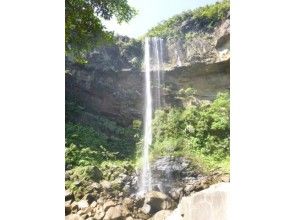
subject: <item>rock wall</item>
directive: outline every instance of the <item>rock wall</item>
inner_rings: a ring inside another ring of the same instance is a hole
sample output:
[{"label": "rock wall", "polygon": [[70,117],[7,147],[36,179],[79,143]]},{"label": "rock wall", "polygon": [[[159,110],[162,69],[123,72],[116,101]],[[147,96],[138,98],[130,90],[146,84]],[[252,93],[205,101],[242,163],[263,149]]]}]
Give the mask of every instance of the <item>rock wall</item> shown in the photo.
[{"label": "rock wall", "polygon": [[66,100],[75,100],[89,112],[93,114],[101,114],[121,123],[122,124],[129,124],[133,119],[141,117],[143,110],[144,101],[143,98],[143,82],[141,73],[131,71],[111,72],[104,72],[93,69],[73,69],[71,75],[66,75]]},{"label": "rock wall", "polygon": [[[173,38],[166,38],[165,43],[166,47],[164,48],[165,53],[166,69],[172,68],[176,66],[188,66],[197,63],[203,63],[210,64],[219,62],[224,61],[229,59],[230,30],[230,19],[228,14],[227,18],[214,28],[213,31],[204,30],[194,31],[190,31],[186,33]],[[180,28],[185,29],[185,24]],[[179,65],[179,60],[181,61]]]},{"label": "rock wall", "polygon": [[[110,45],[95,50],[88,55],[88,63],[83,65],[72,63],[68,58],[66,61],[66,68],[68,72],[66,75],[66,100],[77,100],[87,111],[93,114],[102,114],[122,123],[123,124],[130,124],[133,119],[142,118],[144,106],[144,75],[142,67],[143,59],[143,51],[142,42],[124,37],[121,37],[116,45]],[[212,31],[190,32],[183,37],[164,39],[164,60],[165,64],[164,83],[162,87],[162,95],[167,105],[181,105],[182,103],[177,98],[178,91],[183,88],[194,88],[197,92],[197,98],[201,100],[213,100],[218,92],[224,91],[228,91],[230,86],[230,33],[229,16]],[[187,24],[183,24],[182,28],[186,28]]]}]

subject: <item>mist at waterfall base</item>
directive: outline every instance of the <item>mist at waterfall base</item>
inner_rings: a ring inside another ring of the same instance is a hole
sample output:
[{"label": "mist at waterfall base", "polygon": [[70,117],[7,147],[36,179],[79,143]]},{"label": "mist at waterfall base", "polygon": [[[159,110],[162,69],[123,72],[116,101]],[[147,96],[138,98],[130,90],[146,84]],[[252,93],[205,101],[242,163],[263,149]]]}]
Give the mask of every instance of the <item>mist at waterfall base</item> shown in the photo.
[{"label": "mist at waterfall base", "polygon": [[[145,40],[144,52],[145,72],[145,102],[144,125],[143,152],[142,158],[143,164],[142,171],[140,176],[139,187],[138,195],[143,195],[147,192],[152,190],[153,186],[152,175],[150,164],[149,155],[149,149],[152,143],[152,119],[153,111],[161,107],[163,101],[161,95],[161,86],[164,81],[163,60],[163,39],[155,37],[150,38],[146,37]],[[151,95],[154,94],[154,97]]]}]

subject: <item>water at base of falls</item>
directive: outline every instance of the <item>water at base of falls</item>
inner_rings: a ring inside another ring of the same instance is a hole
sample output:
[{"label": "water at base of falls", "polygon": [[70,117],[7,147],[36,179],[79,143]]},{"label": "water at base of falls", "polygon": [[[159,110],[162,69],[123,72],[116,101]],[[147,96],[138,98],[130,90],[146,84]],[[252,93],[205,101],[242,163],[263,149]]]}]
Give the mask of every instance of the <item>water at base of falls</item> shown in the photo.
[{"label": "water at base of falls", "polygon": [[[137,194],[139,196],[144,194],[147,192],[152,190],[152,177],[149,158],[149,148],[152,143],[152,118],[153,108],[158,109],[161,105],[161,72],[163,60],[162,59],[163,55],[162,50],[162,39],[158,38],[153,38],[149,39],[148,36],[145,40],[144,58],[145,66],[145,103],[144,126],[143,153],[142,157],[143,165],[139,183],[139,190]],[[152,80],[151,73],[155,74],[153,78],[154,80],[153,84],[155,89],[155,98],[152,97]]]}]

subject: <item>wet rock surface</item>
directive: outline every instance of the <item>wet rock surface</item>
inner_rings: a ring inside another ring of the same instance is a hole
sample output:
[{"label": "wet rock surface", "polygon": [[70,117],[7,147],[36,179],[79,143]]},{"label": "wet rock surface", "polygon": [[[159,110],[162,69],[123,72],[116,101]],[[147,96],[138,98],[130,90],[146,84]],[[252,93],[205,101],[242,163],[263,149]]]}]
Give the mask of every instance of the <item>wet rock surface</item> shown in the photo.
[{"label": "wet rock surface", "polygon": [[[103,178],[98,181],[96,177],[92,172],[88,172],[88,178],[81,176],[75,171],[65,171],[70,175],[66,177],[66,182],[71,183],[67,185],[65,192],[65,211],[66,219],[71,220],[78,220],[82,219],[93,220],[109,220],[113,219],[132,220],[154,220],[167,219],[172,210],[174,210],[182,199],[194,193],[207,189],[211,185],[221,182],[229,182],[229,175],[219,172],[215,172],[208,176],[202,175],[186,158],[175,158],[165,157],[153,162],[154,173],[153,181],[157,178],[155,174],[163,175],[164,171],[168,171],[172,174],[166,191],[158,189],[147,193],[140,197],[136,195],[137,189],[138,171],[128,165],[104,167],[100,168],[94,168]],[[130,189],[126,190],[128,184]],[[74,182],[79,182],[78,186]]]},{"label": "wet rock surface", "polygon": [[[154,181],[154,185],[157,186],[160,191],[167,193],[173,189],[173,190],[183,185],[187,182],[192,180],[196,180],[199,175],[200,177],[200,173],[199,168],[192,165],[191,161],[188,160],[182,157],[172,157],[166,156],[156,159],[152,164],[152,172]],[[174,192],[174,196],[176,196]]]}]

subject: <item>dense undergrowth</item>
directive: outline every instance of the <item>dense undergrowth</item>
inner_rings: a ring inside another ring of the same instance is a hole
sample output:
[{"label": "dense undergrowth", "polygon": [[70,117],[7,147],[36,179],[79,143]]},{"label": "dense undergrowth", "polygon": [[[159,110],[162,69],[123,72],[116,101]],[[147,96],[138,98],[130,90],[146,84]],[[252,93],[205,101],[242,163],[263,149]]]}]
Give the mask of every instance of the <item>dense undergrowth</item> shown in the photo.
[{"label": "dense undergrowth", "polygon": [[225,171],[229,171],[229,164],[230,144],[229,136],[230,132],[229,113],[229,97],[228,93],[220,93],[216,99],[211,103],[202,103],[196,105],[192,104],[181,108],[167,108],[156,112],[154,121],[153,122],[153,139],[154,143],[152,147],[152,154],[155,158],[159,156],[165,155],[184,156],[189,158],[202,167],[206,171],[219,168]]},{"label": "dense undergrowth", "polygon": [[[194,30],[190,30],[190,27],[201,29],[205,29],[207,31],[212,30],[217,23],[225,18],[229,10],[230,4],[228,0],[224,0],[221,2],[217,2],[211,5],[207,5],[203,7],[200,7],[194,10],[190,10],[174,16],[171,18],[158,24],[158,25],[149,30],[146,35],[152,37],[158,36],[163,37],[171,37],[176,36],[181,34],[185,34]],[[187,25],[188,28],[182,27],[183,21],[191,25]]]},{"label": "dense undergrowth", "polygon": [[[170,155],[177,156],[183,156],[192,160],[205,171],[208,172],[214,169],[220,169],[224,171],[229,171],[229,166],[230,142],[229,137],[230,133],[229,112],[229,93],[220,93],[216,99],[211,103],[204,102],[198,103],[188,102],[189,104],[183,107],[171,107],[157,110],[153,122],[153,144],[151,148],[151,154],[153,159],[162,156]],[[100,129],[96,130],[92,127],[76,123],[66,122],[66,148],[65,153],[66,165],[71,168],[94,165],[102,167],[106,164],[118,164],[126,162],[139,165],[140,161],[142,147],[142,143],[139,139],[141,135],[142,126],[140,121],[135,120],[132,127],[121,127],[114,122],[104,117],[99,116],[96,123]]]},{"label": "dense undergrowth", "polygon": [[[68,168],[72,168],[80,166],[84,166],[95,165],[99,166],[107,161],[114,162],[128,160],[132,161],[134,159],[136,151],[136,142],[139,136],[140,131],[136,124],[130,127],[123,127],[115,122],[103,116],[99,115],[92,118],[92,123],[95,124],[95,128],[82,122],[77,122],[67,121],[65,127],[65,163]],[[67,110],[67,117],[71,114],[75,115],[76,117],[80,114],[85,114],[82,110],[76,111],[77,107],[73,107],[72,103],[71,108]]]}]

